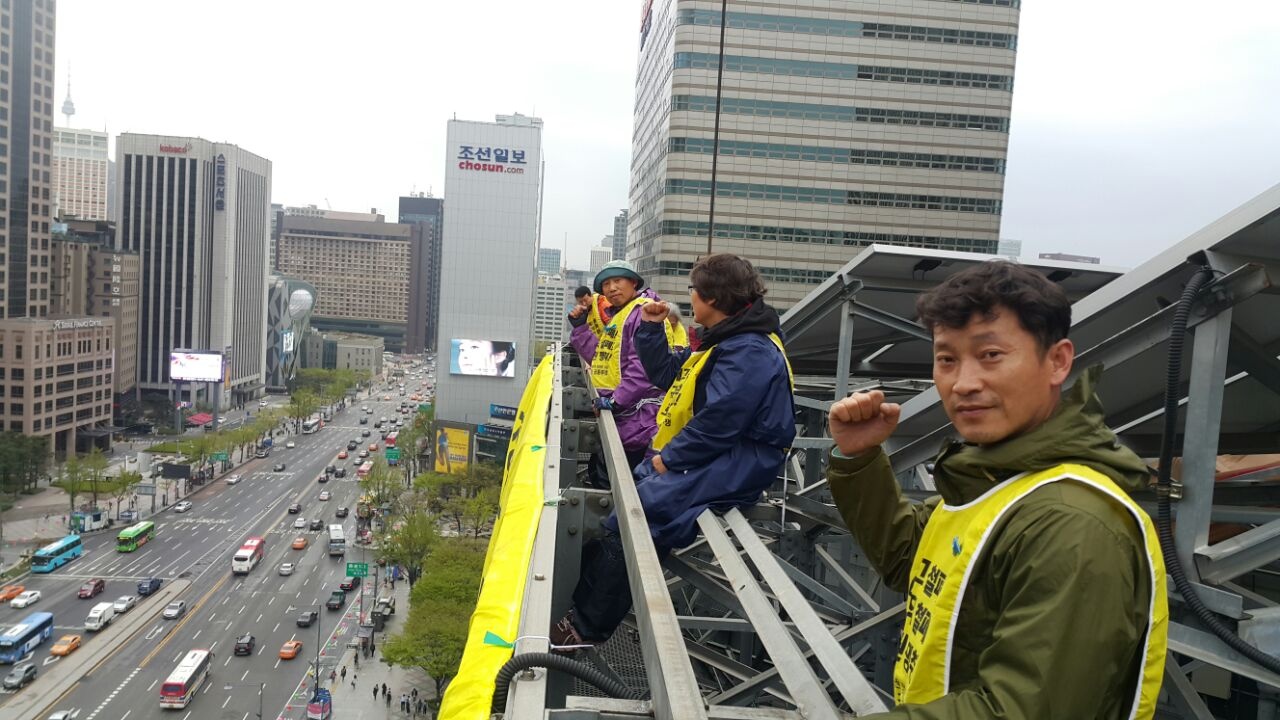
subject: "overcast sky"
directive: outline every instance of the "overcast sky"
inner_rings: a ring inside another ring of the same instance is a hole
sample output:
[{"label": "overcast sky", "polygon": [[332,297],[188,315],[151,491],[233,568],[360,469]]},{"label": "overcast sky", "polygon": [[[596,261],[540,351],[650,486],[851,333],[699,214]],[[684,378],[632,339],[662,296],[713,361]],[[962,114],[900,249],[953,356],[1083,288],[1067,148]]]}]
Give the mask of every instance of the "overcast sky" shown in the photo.
[{"label": "overcast sky", "polygon": [[[492,120],[495,114],[534,113],[544,119],[544,156],[547,160],[543,246],[568,246],[571,266],[586,267],[588,248],[612,231],[612,217],[628,203],[634,74],[641,0],[492,0],[468,3],[418,0],[384,0],[357,5],[327,0],[225,0],[215,3],[162,0],[59,0],[56,109],[60,109],[69,71],[77,112],[71,125],[110,131],[192,135],[236,144],[273,161],[273,201],[350,210],[377,208],[394,221],[397,197],[414,189],[443,195],[447,119]],[[1226,0],[1210,5],[1182,0],[1023,0],[1002,237],[1022,240],[1024,255],[1055,251],[1101,256],[1110,265],[1134,266],[1280,180],[1280,1]]]}]

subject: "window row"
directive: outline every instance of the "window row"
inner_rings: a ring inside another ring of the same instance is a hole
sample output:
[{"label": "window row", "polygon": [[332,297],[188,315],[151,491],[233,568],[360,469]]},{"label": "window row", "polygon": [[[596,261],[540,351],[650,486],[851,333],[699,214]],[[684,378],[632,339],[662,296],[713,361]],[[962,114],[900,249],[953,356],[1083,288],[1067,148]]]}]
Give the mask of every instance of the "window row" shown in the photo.
[{"label": "window row", "polygon": [[[910,126],[969,129],[1008,133],[1010,118],[941,112],[838,106],[736,98],[727,97],[722,100],[722,112],[760,117],[844,122],[861,122]],[[675,95],[672,104],[672,111],[715,112],[716,104],[714,97],[702,96]]]},{"label": "window row", "polygon": [[[975,171],[1005,174],[1006,159],[850,148],[836,148],[738,141],[720,141],[719,155],[728,156],[851,164],[905,167],[944,170]],[[711,154],[714,150],[713,139],[673,137],[669,142],[669,151],[675,153]]]},{"label": "window row", "polygon": [[[899,208],[992,214],[1001,214],[1002,202],[996,199],[954,197],[919,194],[891,193],[823,188],[812,188],[746,183],[716,182],[716,197],[741,198],[795,202]],[[709,196],[711,192],[711,181],[683,179],[667,179],[665,186],[667,195],[696,195]]]},{"label": "window row", "polygon": [[[846,230],[833,230],[716,223],[713,237],[722,239],[861,247],[872,244],[904,246],[994,254],[999,243],[994,239],[946,237]],[[690,237],[706,237],[708,230],[707,222],[679,220],[665,220],[660,223],[660,234]]]},{"label": "window row", "polygon": [[[1012,49],[1016,49],[1016,36],[1011,34],[931,27],[899,25],[818,18],[777,16],[751,13],[731,12],[726,15],[729,28],[823,35],[835,37],[890,39]],[[720,12],[715,10],[681,9],[677,15],[677,25],[720,26]]]},{"label": "window row", "polygon": [[[927,69],[886,67],[851,64],[725,55],[725,70],[739,72],[849,80],[865,80],[959,87],[968,87],[1004,91],[1012,91],[1012,76]],[[718,68],[718,55],[709,53],[677,52],[674,61],[674,68],[713,69]]]},{"label": "window row", "polygon": [[[831,273],[827,270],[817,270],[794,268],[783,268],[756,266],[756,269],[766,281],[810,284],[819,283],[827,279]],[[660,261],[658,265],[656,274],[664,276],[675,276],[680,277],[687,276],[695,263],[676,261]],[[645,272],[653,272],[650,268]]]}]

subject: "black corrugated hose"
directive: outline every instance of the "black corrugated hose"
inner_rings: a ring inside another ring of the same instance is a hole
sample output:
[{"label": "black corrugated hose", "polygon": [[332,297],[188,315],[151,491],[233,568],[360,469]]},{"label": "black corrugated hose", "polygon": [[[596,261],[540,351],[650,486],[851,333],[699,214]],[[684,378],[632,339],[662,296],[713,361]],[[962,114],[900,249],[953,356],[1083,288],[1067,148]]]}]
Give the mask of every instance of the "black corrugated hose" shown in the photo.
[{"label": "black corrugated hose", "polygon": [[594,686],[614,698],[627,699],[640,699],[641,694],[590,665],[575,660],[565,655],[542,652],[532,652],[513,656],[499,671],[495,680],[495,690],[491,707],[491,713],[500,714],[505,712],[510,684],[516,673],[532,667],[540,667],[567,673]]},{"label": "black corrugated hose", "polygon": [[1186,327],[1192,304],[1200,290],[1213,276],[1212,269],[1202,266],[1186,285],[1177,304],[1170,333],[1162,435],[1157,486],[1158,507],[1156,525],[1167,569],[1184,601],[1205,626],[1232,648],[1272,672],[1280,673],[1280,659],[1263,652],[1242,639],[1205,606],[1186,576],[1177,556],[1173,533],[1170,504],[1172,459],[1177,427],[1177,409],[1179,398],[1179,384]]}]

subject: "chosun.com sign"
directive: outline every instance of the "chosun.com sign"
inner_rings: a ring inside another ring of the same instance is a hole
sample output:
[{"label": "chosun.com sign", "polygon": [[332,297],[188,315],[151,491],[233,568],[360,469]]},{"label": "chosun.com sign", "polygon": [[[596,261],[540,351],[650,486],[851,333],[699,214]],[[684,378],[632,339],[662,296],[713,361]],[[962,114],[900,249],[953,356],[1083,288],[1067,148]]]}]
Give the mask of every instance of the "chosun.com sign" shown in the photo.
[{"label": "chosun.com sign", "polygon": [[494,147],[461,145],[457,155],[458,169],[470,171],[510,174],[524,174],[526,165],[525,151],[506,148]]}]

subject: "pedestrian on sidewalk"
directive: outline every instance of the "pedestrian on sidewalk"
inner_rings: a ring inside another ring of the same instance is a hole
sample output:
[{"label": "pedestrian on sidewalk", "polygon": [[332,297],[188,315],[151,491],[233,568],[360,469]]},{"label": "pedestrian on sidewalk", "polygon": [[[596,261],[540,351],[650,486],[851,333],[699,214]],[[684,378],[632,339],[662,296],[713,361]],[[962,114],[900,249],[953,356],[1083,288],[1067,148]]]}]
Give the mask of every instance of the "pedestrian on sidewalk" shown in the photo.
[{"label": "pedestrian on sidewalk", "polygon": [[382,683],[381,687],[383,695],[386,695],[388,698],[388,704],[389,702],[389,693],[387,685],[384,683]]},{"label": "pedestrian on sidewalk", "polygon": [[347,669],[346,665],[342,665],[340,675],[344,682],[347,674]]},{"label": "pedestrian on sidewalk", "polygon": [[385,704],[388,709],[390,705],[390,698],[389,694],[385,694],[384,696],[385,700]]},{"label": "pedestrian on sidewalk", "polygon": [[379,695],[379,688],[377,684],[375,682],[375,685],[373,689],[373,695],[375,702]]}]

